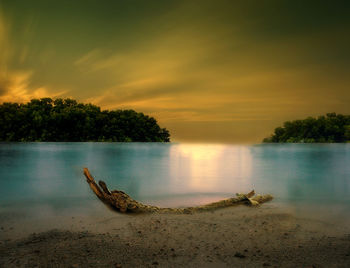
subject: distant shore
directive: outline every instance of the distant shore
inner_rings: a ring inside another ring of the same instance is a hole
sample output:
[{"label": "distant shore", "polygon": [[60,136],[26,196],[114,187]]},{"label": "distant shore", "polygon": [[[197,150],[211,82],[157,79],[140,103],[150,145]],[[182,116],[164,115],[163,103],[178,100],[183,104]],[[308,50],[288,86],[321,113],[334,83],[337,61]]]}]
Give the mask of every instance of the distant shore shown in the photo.
[{"label": "distant shore", "polygon": [[21,228],[1,221],[0,267],[165,267],[350,267],[350,228],[336,225],[318,220],[302,219],[271,204],[267,204],[259,208],[233,207],[212,212],[189,215],[160,215],[126,216],[118,214],[108,213],[106,217],[101,218],[97,216],[89,220],[79,217],[71,217],[66,227],[51,230],[49,225],[39,233],[19,236],[16,229],[21,232]]}]

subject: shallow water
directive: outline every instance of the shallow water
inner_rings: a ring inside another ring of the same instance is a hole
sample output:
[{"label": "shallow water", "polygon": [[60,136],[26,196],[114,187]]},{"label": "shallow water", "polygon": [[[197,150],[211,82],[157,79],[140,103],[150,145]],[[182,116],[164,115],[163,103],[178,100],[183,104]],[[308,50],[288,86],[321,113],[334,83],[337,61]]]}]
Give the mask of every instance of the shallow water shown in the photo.
[{"label": "shallow water", "polygon": [[350,213],[350,144],[275,144],[249,145],[158,143],[0,143],[0,215],[4,217],[17,214],[21,217],[60,215],[71,215],[93,213],[104,209],[89,188],[82,173],[83,167],[88,167],[96,179],[104,180],[111,189],[121,189],[134,198],[143,202],[164,206],[177,207],[202,204],[232,196],[240,192],[247,192],[254,188],[259,193],[269,193],[275,196],[274,203],[292,207],[296,212],[311,214],[323,213],[333,217],[343,217]]}]

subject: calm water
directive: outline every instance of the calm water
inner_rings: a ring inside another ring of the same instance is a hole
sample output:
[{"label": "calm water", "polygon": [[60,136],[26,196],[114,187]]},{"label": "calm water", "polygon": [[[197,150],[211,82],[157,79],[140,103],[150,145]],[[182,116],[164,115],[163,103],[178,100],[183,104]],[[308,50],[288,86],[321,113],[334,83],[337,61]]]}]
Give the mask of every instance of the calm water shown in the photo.
[{"label": "calm water", "polygon": [[82,173],[83,167],[88,167],[95,178],[104,180],[110,188],[123,190],[138,200],[157,205],[174,207],[201,204],[232,196],[238,192],[247,192],[254,188],[258,193],[272,193],[276,198],[273,202],[290,206],[296,210],[313,212],[317,210],[340,215],[349,215],[350,209],[350,144],[320,144],[250,145],[187,144],[127,143],[0,143],[0,213],[14,212],[31,214],[40,212],[57,214],[62,213],[72,214],[102,208],[89,188]]}]

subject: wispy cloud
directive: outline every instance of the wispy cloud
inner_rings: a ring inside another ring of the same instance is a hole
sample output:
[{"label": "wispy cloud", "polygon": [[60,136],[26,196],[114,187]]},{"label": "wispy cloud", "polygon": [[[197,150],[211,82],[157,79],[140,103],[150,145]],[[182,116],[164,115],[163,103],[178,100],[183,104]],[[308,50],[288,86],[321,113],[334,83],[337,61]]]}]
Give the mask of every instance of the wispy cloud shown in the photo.
[{"label": "wispy cloud", "polygon": [[54,92],[50,92],[47,88],[43,87],[35,88],[30,87],[31,72],[8,72],[6,76],[6,82],[3,93],[0,96],[0,103],[7,102],[17,102],[24,103],[30,101],[31,99],[48,97],[49,96],[53,98],[58,97],[65,95],[68,91]]},{"label": "wispy cloud", "polygon": [[[132,109],[152,115],[180,139],[197,139],[211,136],[213,140],[260,139],[285,120],[313,116],[332,111],[349,114],[349,33],[350,19],[342,5],[305,3],[302,8],[288,1],[273,1],[269,3],[256,0],[249,4],[244,1],[204,1],[193,1],[139,1],[136,5],[123,1],[113,1],[104,7],[94,2],[83,4],[74,1],[68,10],[57,4],[56,9],[50,11],[34,1],[29,9],[8,0],[9,10],[13,10],[15,16],[11,21],[0,13],[0,101],[24,101],[37,96],[70,96],[81,101],[93,102],[105,109]],[[27,16],[35,18],[27,23]]]},{"label": "wispy cloud", "polygon": [[[34,71],[35,70],[14,68],[12,65],[15,60],[21,63],[25,63],[28,53],[28,47],[25,45],[19,46],[18,44],[14,44],[10,37],[11,35],[11,24],[4,14],[0,6],[0,103],[7,102],[27,102],[34,98],[40,98],[49,96],[54,97],[65,95],[68,90],[53,91],[44,86],[36,87],[31,85],[31,81]],[[27,37],[30,32],[29,28],[27,26],[23,32],[23,38]]]}]

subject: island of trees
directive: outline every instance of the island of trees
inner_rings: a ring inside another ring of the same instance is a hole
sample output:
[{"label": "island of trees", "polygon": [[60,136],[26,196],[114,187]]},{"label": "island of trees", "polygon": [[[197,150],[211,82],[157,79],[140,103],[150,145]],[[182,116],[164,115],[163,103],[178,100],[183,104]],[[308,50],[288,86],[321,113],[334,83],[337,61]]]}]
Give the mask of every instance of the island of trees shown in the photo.
[{"label": "island of trees", "polygon": [[100,107],[90,104],[79,103],[75,100],[71,99],[60,99],[42,98],[40,99],[34,99],[25,104],[11,103],[4,103],[0,105],[0,141],[102,141],[125,142],[169,142],[169,132],[164,128],[160,128],[155,119],[146,115],[130,110],[101,110]]},{"label": "island of trees", "polygon": [[350,115],[345,115],[333,113],[329,113],[324,116],[320,116],[316,118],[312,117],[309,117],[303,120],[288,121],[283,124],[283,127],[277,127],[272,136],[264,139],[263,142],[276,143],[341,143],[350,141]]}]

